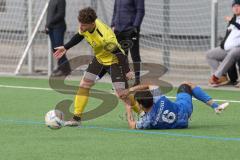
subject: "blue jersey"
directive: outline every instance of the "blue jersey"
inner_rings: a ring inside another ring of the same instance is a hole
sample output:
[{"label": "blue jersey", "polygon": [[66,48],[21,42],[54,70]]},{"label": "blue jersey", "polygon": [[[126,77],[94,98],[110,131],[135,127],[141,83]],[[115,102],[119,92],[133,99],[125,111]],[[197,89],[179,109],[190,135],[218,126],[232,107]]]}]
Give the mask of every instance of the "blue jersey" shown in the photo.
[{"label": "blue jersey", "polygon": [[187,128],[188,126],[188,119],[190,118],[192,111],[192,96],[186,93],[180,93],[178,94],[175,102],[170,101],[167,97],[163,96],[160,96],[154,97],[154,103],[150,111],[144,115],[137,121],[136,126],[137,129],[162,129],[183,128]]}]

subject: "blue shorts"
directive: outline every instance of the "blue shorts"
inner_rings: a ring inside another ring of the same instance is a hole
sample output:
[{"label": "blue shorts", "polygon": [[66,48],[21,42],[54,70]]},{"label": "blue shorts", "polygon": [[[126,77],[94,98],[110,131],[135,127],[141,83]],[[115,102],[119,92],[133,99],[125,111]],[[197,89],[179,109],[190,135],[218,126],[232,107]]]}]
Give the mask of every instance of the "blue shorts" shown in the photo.
[{"label": "blue shorts", "polygon": [[187,93],[182,92],[177,94],[175,104],[178,106],[179,112],[180,113],[185,115],[186,113],[189,119],[193,111],[192,97],[191,95]]}]

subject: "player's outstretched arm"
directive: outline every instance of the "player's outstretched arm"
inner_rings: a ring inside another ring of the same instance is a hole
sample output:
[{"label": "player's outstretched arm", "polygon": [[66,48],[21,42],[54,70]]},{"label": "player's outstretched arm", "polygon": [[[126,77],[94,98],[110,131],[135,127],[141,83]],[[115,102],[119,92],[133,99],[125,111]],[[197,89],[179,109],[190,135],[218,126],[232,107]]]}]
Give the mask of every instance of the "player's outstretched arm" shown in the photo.
[{"label": "player's outstretched arm", "polygon": [[139,85],[126,89],[119,92],[118,95],[119,97],[125,99],[123,98],[127,98],[130,94],[135,92],[136,91],[149,89],[149,85],[147,84],[142,84],[140,85]]},{"label": "player's outstretched arm", "polygon": [[158,86],[150,84],[141,84],[136,86],[120,91],[118,95],[119,97],[124,99],[125,98],[126,98],[131,94],[137,91],[145,90],[149,89],[151,90],[157,88],[158,88]]},{"label": "player's outstretched arm", "polygon": [[76,33],[71,39],[70,41],[63,46],[56,47],[55,50],[56,50],[53,55],[54,55],[55,58],[60,59],[65,53],[66,55],[67,50],[71,48],[80,42],[84,39],[84,37],[78,33]]}]

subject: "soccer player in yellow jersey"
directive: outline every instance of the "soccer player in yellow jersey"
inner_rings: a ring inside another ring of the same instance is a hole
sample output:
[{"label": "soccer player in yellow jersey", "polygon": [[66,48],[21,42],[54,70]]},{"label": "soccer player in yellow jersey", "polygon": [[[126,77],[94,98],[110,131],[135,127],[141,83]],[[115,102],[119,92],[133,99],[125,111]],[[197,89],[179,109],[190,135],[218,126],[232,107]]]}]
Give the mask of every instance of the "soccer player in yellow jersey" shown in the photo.
[{"label": "soccer player in yellow jersey", "polygon": [[[97,77],[102,72],[107,72],[111,75],[112,82],[116,91],[117,95],[127,87],[127,83],[126,74],[130,71],[128,65],[127,58],[124,53],[119,43],[118,43],[114,33],[107,25],[97,18],[95,11],[92,8],[88,7],[79,11],[78,21],[80,25],[79,32],[73,36],[69,42],[63,46],[57,47],[54,56],[57,58],[61,58],[66,52],[69,49],[80,42],[84,39],[90,44],[94,51],[95,56],[92,61],[89,65],[80,83],[80,86],[75,98],[74,109],[74,116],[72,120],[66,122],[65,125],[70,126],[76,126],[80,125],[81,116],[87,103],[90,89],[94,84]],[[126,102],[126,99],[123,100]]]}]

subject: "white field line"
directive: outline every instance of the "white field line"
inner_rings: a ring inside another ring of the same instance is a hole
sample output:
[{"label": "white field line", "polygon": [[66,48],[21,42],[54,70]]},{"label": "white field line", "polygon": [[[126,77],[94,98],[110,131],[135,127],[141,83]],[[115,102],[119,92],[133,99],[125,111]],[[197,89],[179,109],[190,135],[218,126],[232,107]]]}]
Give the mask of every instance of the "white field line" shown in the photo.
[{"label": "white field line", "polygon": [[[55,91],[54,89],[50,88],[35,87],[19,86],[2,85],[1,85],[0,84],[0,88],[6,88],[19,89],[34,90],[40,90],[51,91]],[[236,100],[222,99],[214,99],[214,101],[223,102],[238,103],[240,103],[240,101]],[[59,89],[58,91],[74,91],[72,90],[63,90]],[[90,92],[93,93],[106,94],[102,92],[101,92]],[[177,97],[169,96],[168,97],[168,98],[173,99],[174,99]],[[111,93],[114,94],[112,91]],[[109,94],[109,93],[105,93],[107,94]],[[192,99],[195,100],[197,99]]]}]

